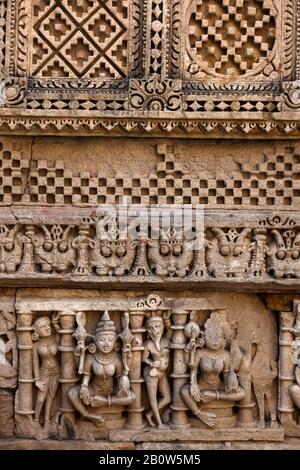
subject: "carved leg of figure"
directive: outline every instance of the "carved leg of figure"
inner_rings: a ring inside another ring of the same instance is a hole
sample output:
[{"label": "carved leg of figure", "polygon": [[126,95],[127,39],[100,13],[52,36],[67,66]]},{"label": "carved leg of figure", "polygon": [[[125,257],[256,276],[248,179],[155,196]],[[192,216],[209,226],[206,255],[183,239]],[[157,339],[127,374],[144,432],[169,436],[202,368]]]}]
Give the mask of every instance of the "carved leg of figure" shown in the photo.
[{"label": "carved leg of figure", "polygon": [[[217,399],[220,400],[231,401],[233,402],[242,400],[245,396],[245,392],[241,387],[237,392],[229,393],[228,394],[224,391],[218,391],[217,395]],[[208,392],[212,392],[216,393],[214,391],[207,391]],[[206,392],[206,391],[204,392],[205,394]]]},{"label": "carved leg of figure", "polygon": [[135,399],[135,395],[131,390],[129,396],[121,397],[115,395],[110,397],[110,404],[113,405],[117,405],[126,406],[132,404]]},{"label": "carved leg of figure", "polygon": [[190,385],[186,384],[181,388],[180,393],[182,398],[185,403],[197,418],[205,424],[210,427],[212,427],[216,425],[217,421],[216,415],[212,413],[202,411],[201,409],[190,393]]},{"label": "carved leg of figure", "polygon": [[39,420],[40,414],[46,398],[48,392],[47,390],[43,392],[39,391],[38,392],[36,402],[35,412],[34,419],[37,423]]},{"label": "carved leg of figure", "polygon": [[48,424],[50,421],[50,414],[53,401],[53,400],[49,393],[48,395],[45,402],[45,424]]},{"label": "carved leg of figure", "polygon": [[108,405],[108,401],[107,397],[100,395],[93,395],[90,400],[90,405],[93,407],[97,407],[106,406]]},{"label": "carved leg of figure", "polygon": [[47,394],[45,402],[45,424],[49,423],[50,421],[50,414],[52,405],[54,398],[55,397],[59,386],[58,377],[54,379],[53,379],[49,386],[48,394]]},{"label": "carved leg of figure", "polygon": [[160,411],[168,405],[171,401],[171,395],[170,388],[167,376],[165,373],[161,378],[158,384],[158,389],[162,398],[159,400],[158,405],[158,410]]},{"label": "carved leg of figure", "polygon": [[293,402],[297,408],[300,408],[300,387],[296,384],[292,384],[291,386],[290,384],[289,390],[290,396]]},{"label": "carved leg of figure", "polygon": [[265,429],[265,418],[264,401],[265,395],[264,390],[262,390],[258,387],[254,385],[254,390],[258,406],[258,419],[257,426],[263,429],[264,427]]},{"label": "carved leg of figure", "polygon": [[268,388],[268,389],[265,393],[270,412],[270,416],[271,420],[270,426],[272,429],[276,429],[278,428],[277,417],[277,406],[276,401],[272,400],[272,395],[271,388]]},{"label": "carved leg of figure", "polygon": [[85,418],[95,423],[97,427],[101,427],[105,422],[105,418],[103,416],[90,413],[86,408],[82,402],[79,395],[80,391],[80,386],[78,386],[71,388],[68,392],[68,396],[75,409]]},{"label": "carved leg of figure", "polygon": [[156,420],[157,424],[159,428],[163,426],[160,415],[158,407],[157,399],[158,383],[159,379],[158,377],[154,377],[146,376],[145,374],[145,381],[147,389],[148,395],[149,400],[152,411],[153,412],[147,413],[146,412],[146,417],[149,423],[149,424],[153,426],[152,415]]},{"label": "carved leg of figure", "polygon": [[131,405],[132,401],[133,403],[135,399],[135,395],[131,390],[128,396],[129,397],[118,397],[117,395],[113,395],[110,399],[109,401],[111,405],[119,405],[124,406]]}]

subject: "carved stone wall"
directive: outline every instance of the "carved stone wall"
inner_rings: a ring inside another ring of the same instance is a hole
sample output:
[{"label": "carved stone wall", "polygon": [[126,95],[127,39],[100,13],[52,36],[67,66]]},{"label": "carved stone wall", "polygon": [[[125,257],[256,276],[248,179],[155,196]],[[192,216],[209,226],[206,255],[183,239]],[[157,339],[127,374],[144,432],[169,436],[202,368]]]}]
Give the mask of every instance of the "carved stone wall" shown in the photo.
[{"label": "carved stone wall", "polygon": [[[32,447],[39,448],[42,439],[49,448],[80,445],[137,448],[144,446],[220,446],[222,442],[259,448],[271,445],[300,447],[300,283],[300,41],[299,0],[0,0],[0,448],[20,448],[29,439]],[[165,211],[173,214],[178,208],[192,211],[188,230],[181,232],[173,219],[167,231],[158,224]],[[154,228],[138,218],[154,210]],[[122,225],[125,207],[130,207],[126,228]]]}]

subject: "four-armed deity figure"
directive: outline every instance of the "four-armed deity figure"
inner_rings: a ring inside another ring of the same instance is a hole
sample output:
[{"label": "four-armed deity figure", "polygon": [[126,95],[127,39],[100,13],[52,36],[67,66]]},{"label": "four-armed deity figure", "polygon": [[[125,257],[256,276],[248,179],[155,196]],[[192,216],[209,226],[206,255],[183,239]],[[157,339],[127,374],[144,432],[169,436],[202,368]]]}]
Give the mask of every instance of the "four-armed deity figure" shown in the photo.
[{"label": "four-armed deity figure", "polygon": [[56,356],[58,352],[58,347],[57,334],[52,331],[52,324],[57,332],[58,328],[58,322],[59,320],[57,315],[53,315],[52,320],[46,316],[37,317],[33,325],[33,332],[32,337],[34,341],[33,346],[33,366],[35,385],[37,389],[37,395],[34,420],[39,423],[40,413],[45,404],[44,425],[50,423],[50,415],[52,404],[57,392],[59,383],[59,366]]},{"label": "four-armed deity figure", "polygon": [[109,407],[115,405],[129,405],[134,401],[135,397],[133,392],[130,388],[130,383],[125,369],[121,359],[116,349],[117,336],[115,324],[110,318],[108,312],[105,312],[102,317],[96,328],[95,342],[96,350],[93,355],[90,351],[86,356],[82,373],[82,382],[80,386],[73,387],[68,393],[70,400],[77,411],[85,418],[95,423],[97,427],[103,426],[105,422],[105,418],[100,413],[102,407]]},{"label": "four-armed deity figure", "polygon": [[[217,312],[213,312],[204,324],[204,330],[202,333],[202,340],[196,350],[192,347],[193,355],[193,359],[186,358],[190,368],[190,383],[185,385],[181,389],[181,396],[188,407],[198,419],[210,427],[216,426],[217,418],[215,414],[203,410],[201,405],[220,400],[225,401],[236,402],[244,398],[245,392],[240,386],[231,359],[230,351],[226,349],[227,341],[226,326],[229,326],[228,322]],[[198,325],[195,324],[195,331]],[[191,351],[187,351],[188,356]]]},{"label": "four-armed deity figure", "polygon": [[[144,345],[144,349],[142,359],[146,365],[143,372],[145,382],[151,409],[146,414],[147,420],[151,426],[154,426],[153,417],[154,417],[158,427],[163,429],[163,425],[160,413],[171,401],[171,396],[169,383],[168,379],[167,370],[169,364],[171,331],[170,329],[171,323],[168,315],[164,314],[164,317],[159,316],[156,312],[152,312],[155,314],[146,320],[146,327],[148,338]],[[162,397],[158,400],[158,391]],[[164,334],[165,326],[168,331]]]}]

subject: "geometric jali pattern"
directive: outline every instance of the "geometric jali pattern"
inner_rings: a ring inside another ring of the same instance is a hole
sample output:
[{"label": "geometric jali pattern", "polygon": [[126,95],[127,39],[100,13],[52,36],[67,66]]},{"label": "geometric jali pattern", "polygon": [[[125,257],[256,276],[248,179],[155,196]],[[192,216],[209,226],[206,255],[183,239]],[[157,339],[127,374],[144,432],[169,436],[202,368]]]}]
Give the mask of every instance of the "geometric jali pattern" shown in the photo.
[{"label": "geometric jali pattern", "polygon": [[267,60],[274,47],[276,28],[275,14],[269,8],[270,3],[265,0],[195,0],[189,19],[188,30],[188,50],[190,56],[200,68],[210,74],[222,76],[239,76],[262,66]]},{"label": "geometric jali pattern", "polygon": [[128,70],[128,48],[129,0],[33,0],[33,15],[34,21],[33,25],[31,71],[31,76],[43,78],[123,78],[127,76]]}]

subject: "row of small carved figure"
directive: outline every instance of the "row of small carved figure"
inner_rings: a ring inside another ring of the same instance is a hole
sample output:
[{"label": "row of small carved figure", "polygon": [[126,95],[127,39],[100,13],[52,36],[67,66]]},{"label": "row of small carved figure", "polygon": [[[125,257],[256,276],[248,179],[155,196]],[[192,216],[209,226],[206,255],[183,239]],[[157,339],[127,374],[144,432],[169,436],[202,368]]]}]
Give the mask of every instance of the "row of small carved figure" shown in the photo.
[{"label": "row of small carved figure", "polygon": [[[130,329],[129,313],[124,312],[122,321],[123,329],[118,335],[115,324],[108,312],[104,313],[96,328],[95,335],[89,334],[86,329],[86,315],[82,312],[76,313],[77,329],[72,333],[77,342],[74,352],[79,358],[77,366],[80,379],[79,385],[70,386],[67,395],[74,408],[85,420],[89,420],[98,427],[104,426],[112,406],[123,407],[136,404],[136,409],[142,411],[141,403],[135,403],[140,395],[137,389],[144,381],[149,404],[145,416],[150,426],[164,427],[164,421],[170,414],[169,406],[172,400],[171,387],[168,379],[171,362],[172,338],[172,320],[169,312],[149,311],[144,325],[148,338],[140,344]],[[253,409],[250,383],[252,382],[258,406],[258,426],[265,427],[265,398],[270,410],[270,427],[277,428],[276,400],[272,400],[271,395],[272,384],[277,375],[277,365],[265,354],[263,340],[252,337],[257,346],[257,351],[251,365],[237,341],[237,325],[230,324],[226,315],[213,311],[201,327],[193,316],[183,329],[187,341],[183,352],[187,372],[186,384],[180,383],[179,397],[175,407],[184,407],[206,426],[213,427],[222,419],[222,410],[230,408],[234,419],[234,407],[243,399],[242,414],[247,407],[251,414],[251,419],[247,421],[253,423]],[[37,390],[34,419],[37,424],[41,421],[45,425],[49,424],[53,416],[52,404],[58,390],[60,372],[57,357],[59,349],[59,314],[53,314],[52,319],[48,316],[39,316],[33,323],[33,369],[35,386]],[[142,373],[143,379],[132,380],[132,368],[134,375],[140,370],[139,361],[143,362]],[[133,356],[136,345],[140,351],[137,358]],[[122,351],[116,346],[119,339],[122,345]],[[41,412],[45,405],[44,419],[41,420]],[[68,371],[73,366],[70,361]],[[177,376],[174,368],[173,377]]]},{"label": "row of small carved figure", "polygon": [[300,277],[300,233],[295,228],[261,229],[207,228],[201,247],[184,236],[179,236],[174,226],[155,239],[142,237],[138,240],[122,237],[118,233],[114,239],[104,231],[99,234],[92,225],[84,221],[79,225],[25,225],[0,225],[0,273],[7,274],[39,272],[49,274],[72,273],[76,275],[119,276],[129,275],[134,276],[188,277],[204,278],[210,276],[217,278],[271,276],[277,278]]}]

